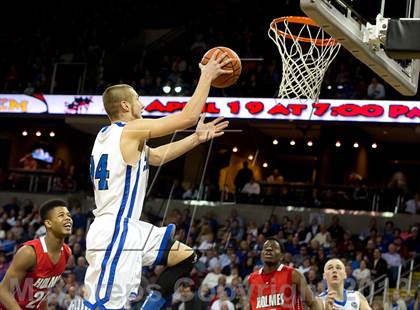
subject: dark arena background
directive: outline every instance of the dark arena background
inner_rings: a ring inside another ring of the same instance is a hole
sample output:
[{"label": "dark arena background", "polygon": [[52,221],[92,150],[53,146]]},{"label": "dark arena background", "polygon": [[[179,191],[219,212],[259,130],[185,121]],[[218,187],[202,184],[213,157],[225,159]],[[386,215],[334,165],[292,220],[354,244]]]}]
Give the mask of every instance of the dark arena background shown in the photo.
[{"label": "dark arena background", "polygon": [[[285,246],[282,264],[291,265],[303,274],[314,293],[318,295],[326,289],[323,273],[325,263],[331,258],[342,259],[347,276],[344,287],[360,291],[374,309],[419,309],[420,259],[420,95],[403,96],[345,49],[341,49],[323,77],[319,99],[312,108],[298,99],[284,102],[277,95],[283,75],[282,59],[276,46],[267,35],[271,20],[281,16],[304,16],[297,0],[262,1],[218,0],[206,3],[198,1],[83,1],[50,3],[41,1],[8,3],[17,14],[2,14],[0,37],[0,278],[4,276],[20,243],[43,236],[45,228],[38,214],[39,206],[47,200],[58,198],[67,200],[73,219],[73,234],[64,241],[73,249],[62,279],[48,295],[48,309],[71,309],[77,300],[81,300],[87,263],[85,258],[86,234],[92,221],[95,203],[89,169],[90,156],[97,133],[109,123],[102,105],[101,95],[108,86],[122,83],[132,85],[145,105],[143,118],[155,118],[179,112],[193,93],[200,75],[198,64],[207,50],[216,46],[226,46],[235,51],[242,60],[242,72],[236,84],[227,88],[211,88],[205,109],[208,120],[222,115],[231,123],[223,136],[201,145],[183,156],[160,167],[150,167],[149,182],[141,219],[158,226],[174,223],[177,228],[174,238],[194,248],[199,258],[190,275],[191,285],[178,287],[166,309],[189,309],[182,298],[186,295],[196,299],[194,309],[249,309],[247,282],[250,273],[262,267],[261,251],[266,238],[275,237]],[[148,290],[162,270],[160,266],[144,267],[138,296],[132,302],[132,309],[140,309]],[[381,1],[348,0],[349,4],[368,21],[374,21]],[[178,140],[190,134],[192,130],[149,141],[151,147]],[[389,18],[406,10],[394,2],[385,12]],[[385,260],[384,268],[378,268],[379,259]]]}]

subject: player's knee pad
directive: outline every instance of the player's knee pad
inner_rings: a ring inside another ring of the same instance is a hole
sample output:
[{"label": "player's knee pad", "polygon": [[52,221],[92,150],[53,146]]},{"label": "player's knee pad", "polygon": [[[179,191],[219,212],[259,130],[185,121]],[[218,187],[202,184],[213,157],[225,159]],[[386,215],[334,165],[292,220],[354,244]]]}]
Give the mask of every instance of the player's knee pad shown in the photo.
[{"label": "player's knee pad", "polygon": [[160,286],[161,293],[164,298],[168,297],[173,293],[176,282],[181,278],[189,276],[189,275],[197,260],[197,256],[193,251],[192,254],[187,258],[174,266],[168,267],[161,273],[156,283]]}]

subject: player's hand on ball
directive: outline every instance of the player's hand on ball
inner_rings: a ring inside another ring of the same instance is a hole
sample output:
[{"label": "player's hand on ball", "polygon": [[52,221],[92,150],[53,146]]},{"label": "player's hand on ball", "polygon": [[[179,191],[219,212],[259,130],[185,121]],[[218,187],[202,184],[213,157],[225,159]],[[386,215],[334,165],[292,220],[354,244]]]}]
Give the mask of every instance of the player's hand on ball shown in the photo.
[{"label": "player's hand on ball", "polygon": [[204,123],[205,118],[205,114],[202,114],[196,128],[196,134],[200,143],[203,143],[220,136],[224,134],[224,129],[229,125],[229,121],[221,121],[225,118],[223,117],[219,117],[212,121],[207,123]]},{"label": "player's hand on ball", "polygon": [[232,74],[234,70],[228,70],[222,69],[225,65],[230,63],[232,60],[228,57],[226,52],[222,53],[218,51],[213,53],[210,59],[207,64],[203,65],[202,63],[199,64],[202,74],[208,74],[212,81],[222,74]]}]

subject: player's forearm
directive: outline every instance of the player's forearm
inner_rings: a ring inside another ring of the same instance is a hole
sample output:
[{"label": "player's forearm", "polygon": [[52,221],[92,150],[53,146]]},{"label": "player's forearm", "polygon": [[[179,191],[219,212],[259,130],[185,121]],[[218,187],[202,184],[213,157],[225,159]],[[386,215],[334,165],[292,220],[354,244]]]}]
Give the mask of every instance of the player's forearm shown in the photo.
[{"label": "player's forearm", "polygon": [[5,288],[4,287],[0,287],[0,302],[6,309],[11,310],[22,310],[12,294]]},{"label": "player's forearm", "polygon": [[159,166],[179,157],[180,156],[191,150],[200,144],[197,136],[195,133],[181,140],[161,146],[151,150],[150,164],[154,166]]},{"label": "player's forearm", "polygon": [[197,122],[201,112],[202,112],[203,108],[208,96],[210,90],[211,82],[211,77],[207,72],[202,72],[197,86],[194,93],[188,102],[185,106],[182,112],[190,118],[195,120],[195,124]]}]

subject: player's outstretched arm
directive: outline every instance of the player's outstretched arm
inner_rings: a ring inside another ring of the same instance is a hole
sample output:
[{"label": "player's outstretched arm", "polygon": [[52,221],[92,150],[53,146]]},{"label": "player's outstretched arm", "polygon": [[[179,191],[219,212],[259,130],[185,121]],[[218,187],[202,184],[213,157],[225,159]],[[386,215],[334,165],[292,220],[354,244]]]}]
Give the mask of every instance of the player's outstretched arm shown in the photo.
[{"label": "player's outstretched arm", "polygon": [[190,127],[196,124],[203,109],[203,107],[207,99],[212,81],[222,74],[232,73],[232,70],[225,70],[221,68],[232,61],[227,57],[227,53],[223,53],[217,58],[216,58],[219,53],[213,53],[212,57],[205,66],[200,63],[201,75],[197,86],[194,93],[181,112],[157,119],[138,119],[128,122],[124,129],[123,136],[124,134],[128,138],[139,140],[141,146],[141,142],[147,139],[159,137],[173,133],[178,130],[182,130]]},{"label": "player's outstretched arm", "polygon": [[321,304],[318,299],[314,296],[313,292],[307,284],[305,277],[298,271],[294,270],[292,274],[292,278],[293,284],[295,284],[297,288],[298,292],[296,292],[296,293],[301,295],[304,303],[305,303],[308,308],[308,309],[315,310],[323,310],[323,308]]},{"label": "player's outstretched arm", "polygon": [[[15,299],[13,295],[14,290],[18,287],[22,279],[25,277],[26,273],[34,267],[36,263],[36,256],[35,252],[33,248],[29,246],[24,246],[18,250],[14,257],[12,262],[7,271],[0,285],[0,303],[5,306],[9,310],[20,310],[21,308]],[[32,287],[32,283],[28,283],[29,286]],[[26,288],[22,289],[26,291]]]},{"label": "player's outstretched arm", "polygon": [[360,308],[358,309],[363,310],[371,310],[371,308],[368,303],[364,295],[363,295],[359,292],[356,293],[359,295],[360,303]]},{"label": "player's outstretched arm", "polygon": [[181,140],[155,148],[149,148],[149,164],[153,166],[160,166],[186,153],[200,144],[220,136],[224,134],[224,129],[228,126],[229,122],[227,121],[222,121],[224,117],[220,117],[208,123],[204,123],[205,118],[205,114],[202,114],[196,129],[195,133]]}]

